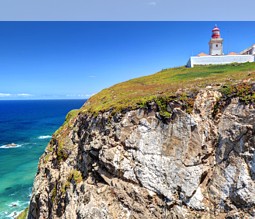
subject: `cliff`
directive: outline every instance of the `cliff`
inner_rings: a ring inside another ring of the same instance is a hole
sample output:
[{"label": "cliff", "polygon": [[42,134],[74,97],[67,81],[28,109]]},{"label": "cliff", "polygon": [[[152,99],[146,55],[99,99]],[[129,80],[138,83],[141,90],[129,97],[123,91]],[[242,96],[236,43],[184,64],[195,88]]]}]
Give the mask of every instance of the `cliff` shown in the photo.
[{"label": "cliff", "polygon": [[[174,82],[165,76],[166,72],[162,72],[148,78],[136,79],[105,90],[88,100],[80,110],[69,112],[65,124],[55,133],[40,160],[31,198],[28,218],[71,218],[102,219],[151,218],[255,218],[255,120],[253,72],[254,64],[243,64],[241,70],[234,66],[228,67],[232,71],[223,71],[216,83],[211,82],[209,77],[215,77],[217,73],[185,80],[172,90]],[[126,95],[136,95],[141,92],[136,98],[120,98],[126,88],[130,92]],[[205,71],[213,67],[198,68],[191,70],[197,74],[201,69]],[[160,87],[150,87],[154,83],[161,83]],[[144,87],[131,89],[130,84]],[[178,75],[186,74],[182,67]],[[164,77],[165,81],[154,79]],[[154,97],[148,96],[146,92],[149,86],[148,94]],[[171,93],[168,86],[171,82]],[[219,71],[218,66],[213,71]],[[169,77],[176,77],[170,74]]]}]

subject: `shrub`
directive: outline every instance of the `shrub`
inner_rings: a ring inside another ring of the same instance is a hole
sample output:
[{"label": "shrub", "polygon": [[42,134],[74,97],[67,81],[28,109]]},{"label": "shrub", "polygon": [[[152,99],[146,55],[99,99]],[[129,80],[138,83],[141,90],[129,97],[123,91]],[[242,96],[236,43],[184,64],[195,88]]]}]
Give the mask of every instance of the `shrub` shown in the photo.
[{"label": "shrub", "polygon": [[226,99],[234,97],[239,97],[239,100],[244,103],[247,104],[251,103],[255,103],[255,94],[252,88],[252,84],[244,83],[238,83],[240,84],[232,85],[226,85],[219,89],[221,90],[219,90],[222,94],[224,99]]},{"label": "shrub", "polygon": [[51,196],[52,204],[54,202],[57,195],[57,186],[55,183],[54,187],[51,192]]},{"label": "shrub", "polygon": [[155,101],[159,109],[159,113],[162,117],[166,118],[170,118],[172,114],[171,113],[167,111],[167,105],[169,101],[168,100],[166,97],[157,97],[159,98],[155,99]]},{"label": "shrub", "polygon": [[73,179],[76,184],[77,184],[81,182],[82,182],[83,179],[82,176],[81,172],[78,170],[73,170],[69,173],[68,180],[70,183]]},{"label": "shrub", "polygon": [[61,188],[61,193],[64,194],[69,187],[70,189],[70,181],[66,181],[68,182],[65,182]]},{"label": "shrub", "polygon": [[68,157],[68,153],[66,149],[64,148],[64,144],[63,142],[59,140],[57,146],[58,146],[57,149],[57,158],[58,162],[61,162],[62,160],[65,161]]}]

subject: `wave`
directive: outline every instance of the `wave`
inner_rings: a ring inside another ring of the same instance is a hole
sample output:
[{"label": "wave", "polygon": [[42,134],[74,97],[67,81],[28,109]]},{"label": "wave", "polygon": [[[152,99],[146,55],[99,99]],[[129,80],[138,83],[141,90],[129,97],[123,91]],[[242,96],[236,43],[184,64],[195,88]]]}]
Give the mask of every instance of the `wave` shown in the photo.
[{"label": "wave", "polygon": [[18,144],[10,143],[12,144],[8,144],[0,146],[0,148],[5,149],[18,148],[22,146],[24,144]]},{"label": "wave", "polygon": [[7,206],[12,207],[19,207],[20,205],[20,201],[15,201],[13,202],[12,202]]},{"label": "wave", "polygon": [[38,139],[48,139],[53,137],[50,135],[42,135],[44,136],[39,136]]},{"label": "wave", "polygon": [[9,206],[9,209],[3,213],[5,214],[3,215],[4,214],[0,215],[5,217],[3,218],[12,218],[12,219],[17,217],[22,211],[20,211],[21,204],[20,201],[13,201],[15,202],[11,202],[8,206]]},{"label": "wave", "polygon": [[8,212],[5,212],[5,217],[8,218],[14,219],[12,218],[17,218],[17,216],[23,211],[14,211],[8,214]]},{"label": "wave", "polygon": [[16,218],[29,204],[29,200],[28,202],[26,201],[22,201],[16,200],[18,201],[14,201],[7,205],[9,208],[4,211],[0,212],[0,217],[1,219],[4,218],[12,218],[10,219]]}]

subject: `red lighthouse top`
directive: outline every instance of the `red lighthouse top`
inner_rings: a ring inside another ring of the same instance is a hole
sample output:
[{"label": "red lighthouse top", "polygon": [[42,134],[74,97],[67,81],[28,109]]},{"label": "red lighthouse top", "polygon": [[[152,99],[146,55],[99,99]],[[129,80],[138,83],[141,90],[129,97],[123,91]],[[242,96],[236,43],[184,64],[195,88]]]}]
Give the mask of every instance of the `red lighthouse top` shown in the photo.
[{"label": "red lighthouse top", "polygon": [[212,38],[220,38],[220,30],[217,26],[216,24],[212,31]]}]

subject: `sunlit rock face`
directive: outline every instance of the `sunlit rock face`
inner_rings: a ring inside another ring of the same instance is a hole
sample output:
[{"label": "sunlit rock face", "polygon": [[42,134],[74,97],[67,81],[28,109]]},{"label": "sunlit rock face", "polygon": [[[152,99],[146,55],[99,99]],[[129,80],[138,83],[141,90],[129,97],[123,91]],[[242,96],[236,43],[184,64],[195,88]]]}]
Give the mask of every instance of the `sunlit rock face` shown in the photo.
[{"label": "sunlit rock face", "polygon": [[[156,104],[152,104],[146,109],[129,110],[113,115],[107,112],[93,116],[79,114],[73,123],[73,127],[65,130],[56,138],[52,139],[40,161],[33,189],[28,218],[82,218],[95,219],[156,218],[255,218],[255,137],[254,133],[255,111],[252,105],[245,105],[239,102],[237,98],[232,100],[227,104],[215,115],[214,111],[221,94],[211,89],[204,89],[199,92],[195,100],[193,111],[189,114],[181,110],[178,105],[170,103],[168,108],[172,114],[170,119],[164,119],[159,116]],[[61,157],[61,153],[67,155]]]}]

